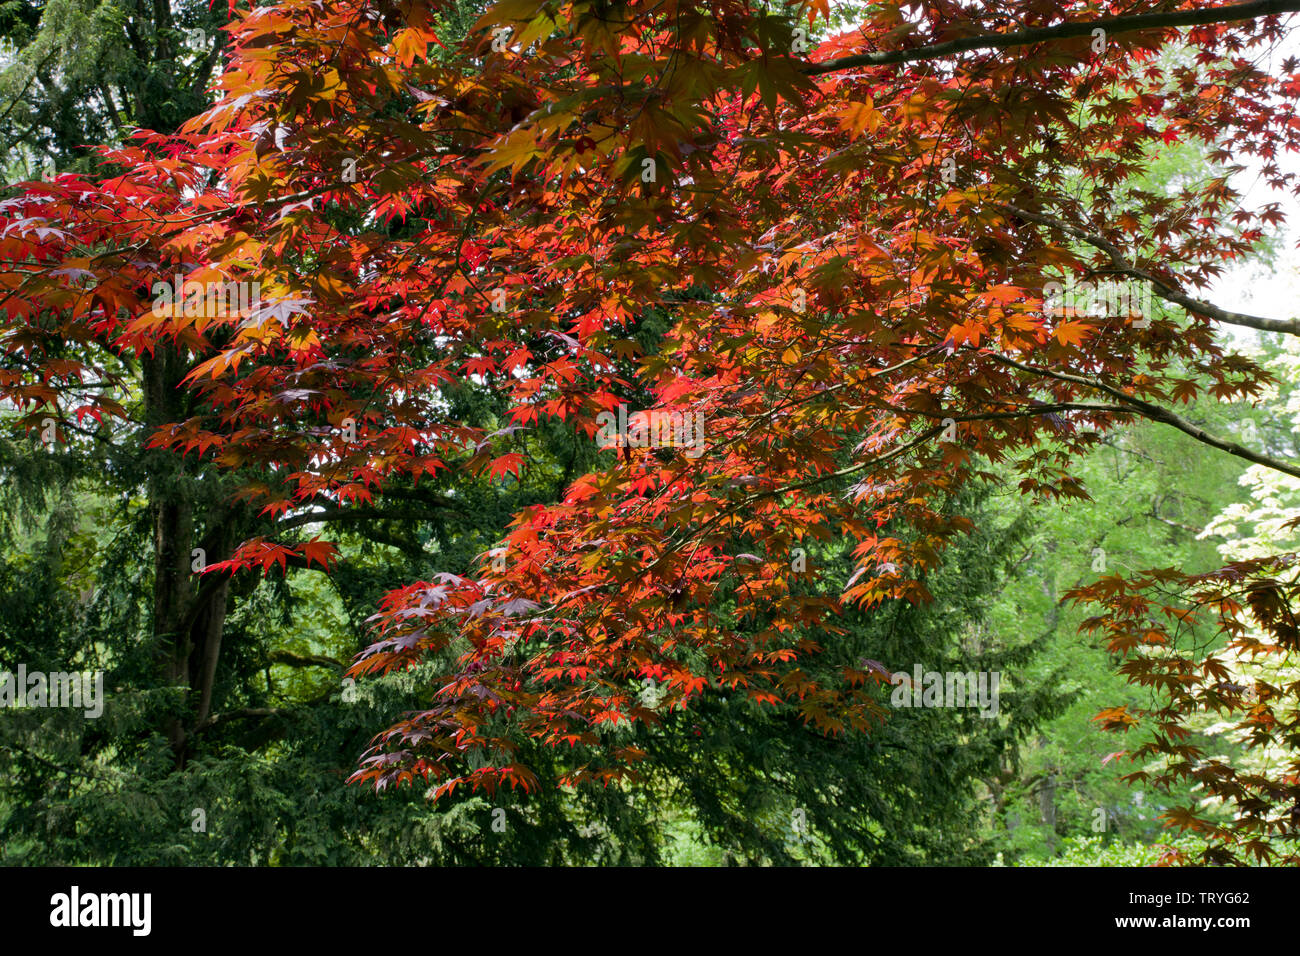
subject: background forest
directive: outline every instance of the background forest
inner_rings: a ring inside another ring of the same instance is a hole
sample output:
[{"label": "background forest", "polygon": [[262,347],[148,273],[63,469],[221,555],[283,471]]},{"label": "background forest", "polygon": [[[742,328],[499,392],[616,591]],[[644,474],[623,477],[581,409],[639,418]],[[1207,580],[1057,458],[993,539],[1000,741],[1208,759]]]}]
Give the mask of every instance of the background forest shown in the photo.
[{"label": "background forest", "polygon": [[[398,489],[381,505],[303,519],[307,530],[327,526],[341,553],[333,571],[304,566],[208,588],[189,579],[189,554],[257,534],[270,520],[230,502],[225,475],[146,444],[177,371],[161,356],[117,369],[134,384],[128,427],[53,451],[11,429],[0,429],[0,668],[104,670],[108,705],[98,721],[71,710],[0,711],[0,857],[5,863],[121,865],[628,864],[1136,865],[1155,862],[1172,847],[1193,852],[1197,841],[1162,827],[1162,810],[1197,793],[1150,793],[1119,779],[1135,768],[1108,755],[1123,747],[1093,719],[1103,709],[1140,701],[1110,653],[1080,627],[1089,609],[1061,601],[1066,592],[1114,569],[1210,570],[1224,562],[1300,546],[1286,522],[1300,514],[1300,482],[1217,453],[1174,430],[1143,423],[1113,433],[1079,471],[1089,500],[1038,506],[992,481],[962,494],[978,530],[959,541],[927,585],[937,600],[917,607],[899,600],[853,616],[818,667],[863,660],[916,661],[934,669],[1004,673],[998,718],[957,710],[901,710],[873,734],[829,739],[803,724],[792,709],[710,698],[636,738],[649,755],[639,781],[617,787],[476,795],[463,789],[433,804],[420,786],[381,792],[345,783],[376,729],[425,704],[434,667],[355,683],[342,672],[370,639],[368,621],[385,591],[450,570],[465,574],[523,506],[557,501],[572,478],[590,469],[602,452],[560,427],[530,430],[523,480],[469,480],[461,473]],[[0,133],[5,184],[38,178],[47,170],[93,172],[92,145],[120,141],[136,126],[169,133],[205,108],[223,47],[224,5],[197,0],[0,0]],[[1256,404],[1196,400],[1182,414],[1215,434],[1242,436],[1274,456],[1300,455],[1300,339],[1261,333],[1240,339],[1282,383]],[[1167,149],[1149,169],[1144,185],[1155,192],[1217,172],[1194,144]],[[467,380],[445,394],[457,417],[490,428],[504,423],[504,398]],[[850,541],[809,543],[828,593],[854,574]],[[1274,760],[1234,739],[1207,717],[1200,730],[1211,749],[1237,759]],[[449,38],[465,34],[483,4],[465,0],[437,26]],[[661,312],[638,315],[636,337],[650,354],[668,326]],[[195,635],[189,659],[168,662],[161,636],[182,628]],[[1286,269],[1274,236],[1256,250],[1260,270]],[[539,746],[526,757],[542,773],[553,755]],[[163,543],[161,528],[184,529],[179,543]]]}]

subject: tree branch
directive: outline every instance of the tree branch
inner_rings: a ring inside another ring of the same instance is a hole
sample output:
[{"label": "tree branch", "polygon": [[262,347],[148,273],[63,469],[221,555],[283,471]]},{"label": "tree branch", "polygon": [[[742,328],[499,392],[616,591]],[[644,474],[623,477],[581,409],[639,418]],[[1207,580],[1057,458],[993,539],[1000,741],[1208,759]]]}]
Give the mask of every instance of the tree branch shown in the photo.
[{"label": "tree branch", "polygon": [[[320,522],[362,520],[383,520],[387,519],[406,520],[432,520],[443,515],[439,510],[366,508],[350,509],[331,508],[323,511],[302,514],[279,521],[275,526],[277,530],[287,529]],[[435,509],[446,505],[435,505]]]},{"label": "tree branch", "polygon": [[1111,261],[1114,271],[1149,283],[1157,295],[1192,312],[1206,316],[1222,323],[1231,324],[1263,331],[1300,335],[1300,319],[1290,320],[1267,318],[1225,310],[1206,302],[1188,296],[1151,273],[1137,268],[1114,243],[1101,236],[1054,217],[1025,210],[1007,203],[997,203],[1002,207],[1026,220],[1057,229],[1105,252]]},{"label": "tree branch", "polygon": [[1079,376],[1026,365],[999,353],[989,352],[988,356],[1002,363],[1032,374],[1048,377],[1104,392],[1148,419],[1172,426],[1200,442],[1251,462],[1295,477],[1300,478],[1300,467],[1253,451],[1245,447],[1210,434],[1172,411],[1126,393],[1114,387]]},{"label": "tree branch", "polygon": [[278,716],[288,712],[284,709],[278,708],[269,708],[247,707],[210,716],[196,726],[193,731],[194,734],[200,733],[213,727],[233,720],[251,718],[265,718]]},{"label": "tree branch", "polygon": [[1003,49],[1049,41],[1091,36],[1094,29],[1103,28],[1108,36],[1153,29],[1223,23],[1300,11],[1300,0],[1255,0],[1251,2],[1208,8],[1109,17],[1086,22],[1074,22],[1002,33],[988,33],[923,46],[912,49],[850,55],[804,66],[801,71],[807,75],[816,75],[863,66],[878,66],[941,58],[978,49]]},{"label": "tree branch", "polygon": [[344,664],[331,658],[314,655],[301,655],[285,650],[275,650],[270,653],[268,659],[273,663],[297,667],[308,667],[317,666],[344,669]]}]

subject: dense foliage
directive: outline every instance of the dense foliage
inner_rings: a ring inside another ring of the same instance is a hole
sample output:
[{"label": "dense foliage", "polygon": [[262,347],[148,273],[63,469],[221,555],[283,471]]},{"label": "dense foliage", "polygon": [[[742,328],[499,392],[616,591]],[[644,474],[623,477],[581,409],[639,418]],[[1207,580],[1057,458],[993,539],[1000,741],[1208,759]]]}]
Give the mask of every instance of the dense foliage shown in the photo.
[{"label": "dense foliage", "polygon": [[[838,11],[802,4],[292,0],[227,6],[52,2],[0,8],[13,53],[0,79],[11,171],[65,170],[12,188],[0,205],[0,398],[3,404],[0,667],[105,672],[104,715],[18,709],[0,715],[5,857],[30,862],[745,862],[954,863],[1091,851],[1082,834],[1158,844],[1160,819],[1190,832],[1161,860],[1296,861],[1300,782],[1293,555],[1295,321],[1226,311],[1196,296],[1228,264],[1266,252],[1278,209],[1243,206],[1231,175],[1246,158],[1277,188],[1293,189],[1277,158],[1300,147],[1296,62],[1261,66],[1295,3],[878,3]],[[899,706],[890,675],[914,668],[1002,677],[998,711]],[[601,439],[630,408],[678,424],[669,440]],[[1100,311],[1061,292],[1105,280],[1125,285]]]}]

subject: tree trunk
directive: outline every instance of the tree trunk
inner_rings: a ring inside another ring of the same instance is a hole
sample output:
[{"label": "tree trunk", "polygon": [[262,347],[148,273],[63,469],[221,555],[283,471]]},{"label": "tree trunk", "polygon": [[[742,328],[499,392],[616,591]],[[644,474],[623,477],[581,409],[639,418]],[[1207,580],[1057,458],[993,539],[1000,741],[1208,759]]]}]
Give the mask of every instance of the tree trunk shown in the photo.
[{"label": "tree trunk", "polygon": [[1039,788],[1039,803],[1042,822],[1047,828],[1047,849],[1054,854],[1056,847],[1056,814],[1055,797],[1057,786],[1057,779],[1055,771],[1046,775]]},{"label": "tree trunk", "polygon": [[[214,687],[229,596],[229,581],[201,589],[192,564],[196,537],[194,489],[184,471],[184,463],[168,451],[148,453],[148,499],[153,531],[153,631],[161,679],[169,686],[183,685],[188,691],[184,714],[167,717],[165,733],[178,767],[184,766],[190,732],[210,715]],[[178,387],[188,368],[182,353],[161,345],[143,363],[145,421],[150,429],[185,418],[184,392]],[[211,528],[203,541],[208,562],[222,559],[227,546],[225,528]]]}]

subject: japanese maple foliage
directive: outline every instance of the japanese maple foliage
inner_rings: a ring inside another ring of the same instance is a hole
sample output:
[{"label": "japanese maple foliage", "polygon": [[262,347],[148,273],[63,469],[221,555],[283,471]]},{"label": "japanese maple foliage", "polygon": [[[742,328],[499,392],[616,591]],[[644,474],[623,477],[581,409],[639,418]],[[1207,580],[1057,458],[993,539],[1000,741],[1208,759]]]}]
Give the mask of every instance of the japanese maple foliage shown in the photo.
[{"label": "japanese maple foliage", "polygon": [[[65,176],[4,202],[4,398],[23,409],[23,425],[119,414],[112,390],[80,391],[120,359],[167,344],[185,354],[196,414],[158,427],[156,446],[263,475],[240,492],[272,516],[366,504],[391,483],[456,469],[502,481],[530,466],[519,435],[543,419],[560,419],[585,437],[633,390],[619,362],[638,353],[630,329],[648,308],[668,309],[674,324],[660,351],[642,357],[640,381],[662,412],[704,421],[705,453],[623,447],[570,485],[563,501],[518,513],[505,542],[478,566],[389,593],[353,675],[390,671],[430,657],[449,664],[428,708],[382,732],[354,778],[381,786],[428,777],[437,790],[539,783],[511,754],[524,734],[573,751],[564,785],[625,776],[642,756],[628,730],[707,693],[745,694],[758,705],[789,701],[826,733],[863,732],[885,717],[879,667],[845,668],[837,684],[814,681],[800,664],[836,637],[839,608],[929,598],[921,579],[969,523],[950,506],[960,486],[1010,462],[1025,493],[1052,498],[1085,496],[1070,467],[1116,425],[1145,416],[1254,462],[1300,471],[1197,429],[1173,410],[1203,392],[1226,401],[1258,395],[1266,373],[1216,340],[1215,323],[1252,320],[1195,300],[1196,289],[1254,246],[1277,209],[1243,210],[1228,180],[1232,158],[1252,154],[1276,186],[1293,189],[1276,156],[1300,146],[1294,62],[1272,73],[1262,61],[1295,4],[930,3],[877,5],[864,24],[813,49],[804,40],[828,8],[816,2],[775,13],[753,3],[498,2],[461,43],[439,35],[434,1],[287,0],[237,12],[216,104],[176,137],[145,136],[103,157],[121,171],[94,183]],[[1045,287],[1065,277],[1130,279],[1179,307],[1156,314],[1044,310]],[[262,299],[249,315],[154,306],[152,286],[177,274],[196,282],[258,282]],[[859,568],[836,602],[810,593],[801,542],[852,537]],[[1154,193],[1136,183],[1151,155],[1173,142],[1201,144],[1221,174]],[[511,419],[491,434],[449,418],[439,390],[468,380],[511,396]],[[332,559],[327,542],[248,541],[208,574]],[[1277,806],[1300,797],[1294,766],[1265,786]],[[1256,844],[1293,837],[1295,820],[1270,817]],[[645,678],[664,690],[652,707],[637,696]],[[1113,598],[1119,584],[1081,596]]]}]

